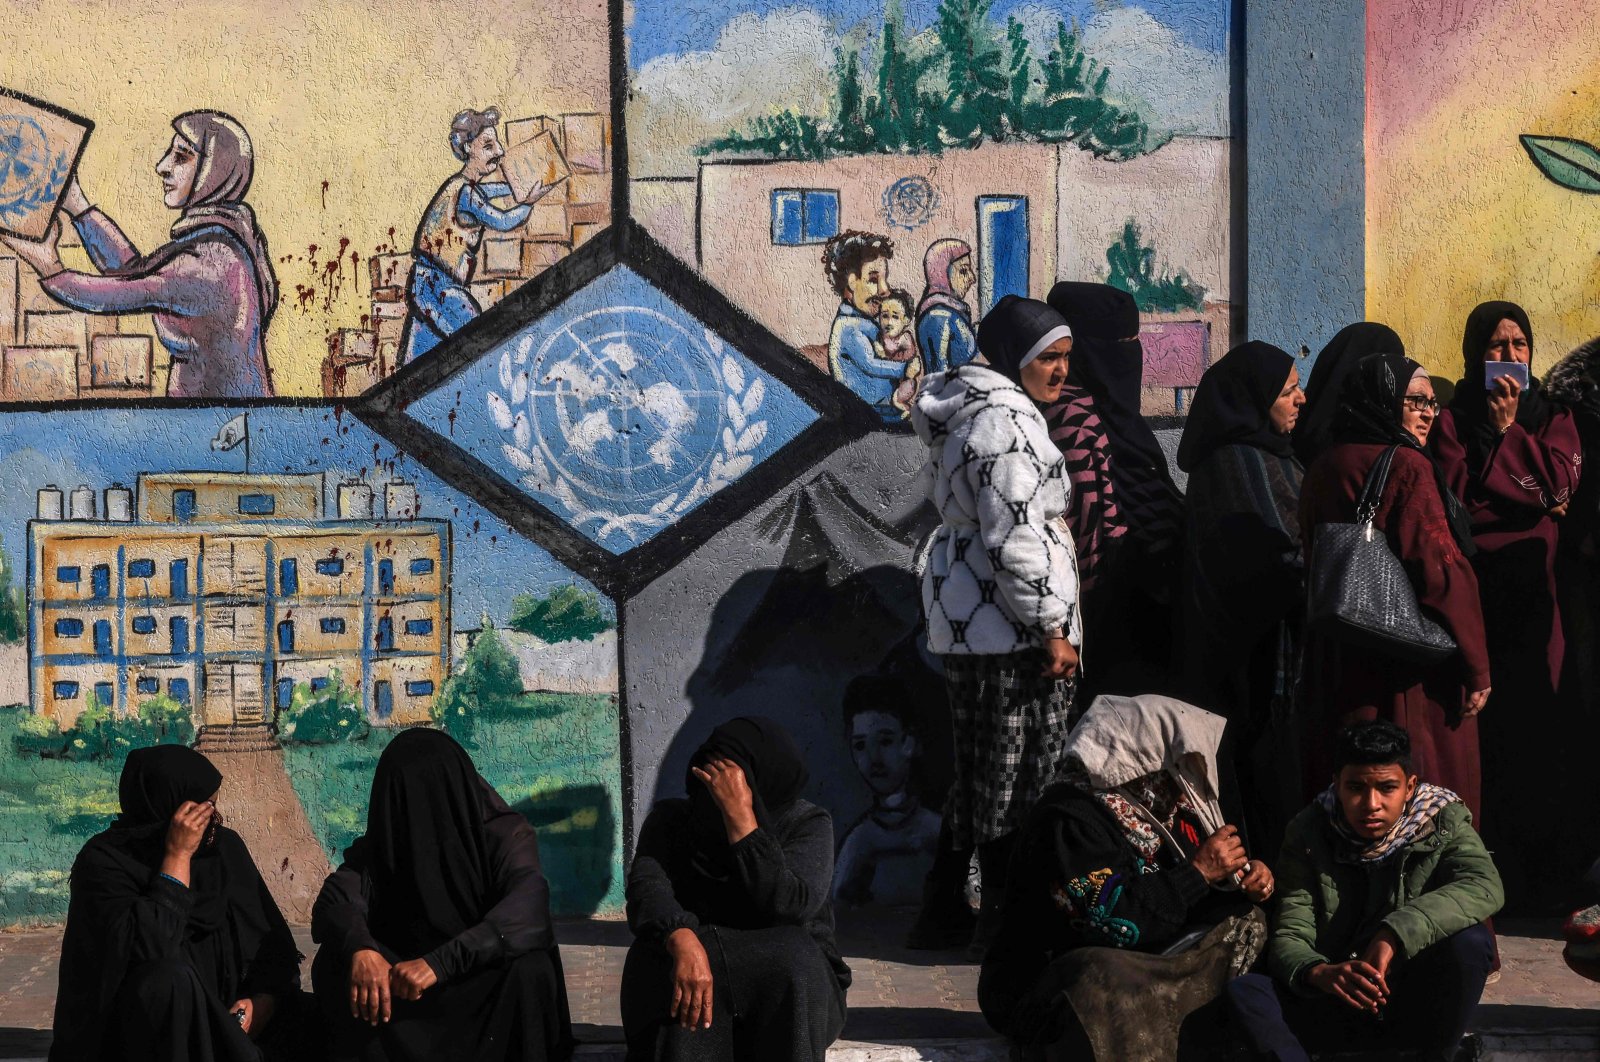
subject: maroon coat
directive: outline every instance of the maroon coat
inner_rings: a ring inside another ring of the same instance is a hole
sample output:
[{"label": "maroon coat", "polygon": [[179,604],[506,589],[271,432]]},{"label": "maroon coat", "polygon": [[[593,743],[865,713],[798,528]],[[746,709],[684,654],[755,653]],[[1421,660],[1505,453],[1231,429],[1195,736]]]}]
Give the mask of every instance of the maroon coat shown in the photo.
[{"label": "maroon coat", "polygon": [[[1304,686],[1307,698],[1304,741],[1306,799],[1327,787],[1332,771],[1333,738],[1339,728],[1357,721],[1384,719],[1406,728],[1411,734],[1414,764],[1422,778],[1457,792],[1477,819],[1481,786],[1477,720],[1461,715],[1465,694],[1490,687],[1490,668],[1477,580],[1471,565],[1453,538],[1428,456],[1404,446],[1397,450],[1375,521],[1407,571],[1422,608],[1456,640],[1460,652],[1435,665],[1419,665],[1352,649],[1331,639],[1308,635]],[[1308,558],[1318,525],[1353,521],[1356,503],[1372,467],[1386,447],[1374,444],[1341,444],[1328,449],[1307,471],[1301,488],[1300,521]]]},{"label": "maroon coat", "polygon": [[[1514,638],[1531,652],[1516,654],[1520,666],[1529,666],[1541,646],[1549,671],[1550,690],[1558,687],[1566,647],[1557,601],[1555,566],[1558,528],[1548,509],[1570,500],[1578,485],[1582,448],[1576,421],[1570,410],[1557,410],[1536,434],[1515,422],[1487,454],[1483,469],[1473,474],[1454,411],[1443,410],[1434,429],[1433,450],[1453,492],[1462,500],[1471,516],[1486,607],[1514,614]],[[1511,663],[1502,656],[1512,648],[1496,646],[1497,664]],[[1504,570],[1504,579],[1489,574],[1491,569]]]}]

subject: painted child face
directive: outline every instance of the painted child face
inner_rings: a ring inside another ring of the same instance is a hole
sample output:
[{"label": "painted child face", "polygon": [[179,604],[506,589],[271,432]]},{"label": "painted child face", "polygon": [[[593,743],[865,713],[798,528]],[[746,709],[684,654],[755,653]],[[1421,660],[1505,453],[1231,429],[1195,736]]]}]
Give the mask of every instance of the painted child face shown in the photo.
[{"label": "painted child face", "polygon": [[1385,836],[1399,819],[1417,787],[1417,775],[1409,775],[1398,763],[1379,766],[1346,765],[1337,775],[1337,793],[1345,821],[1355,834],[1369,840],[1378,840]]},{"label": "painted child face", "polygon": [[166,154],[157,162],[156,171],[162,180],[164,205],[172,209],[181,209],[187,205],[193,192],[198,167],[199,157],[197,149],[180,135],[175,133]]},{"label": "painted child face", "polygon": [[889,712],[861,711],[853,718],[850,738],[852,756],[858,771],[878,798],[891,796],[904,790],[908,782],[916,748],[916,739],[907,734],[900,720]]},{"label": "painted child face", "polygon": [[906,308],[898,299],[884,299],[879,302],[878,322],[881,330],[888,336],[897,338],[907,330],[909,319]]},{"label": "painted child face", "polygon": [[876,256],[863,262],[860,273],[853,272],[847,275],[848,298],[852,306],[862,313],[871,315],[876,313],[879,300],[889,293],[888,274],[888,259]]},{"label": "painted child face", "polygon": [[1531,346],[1525,333],[1516,321],[1508,318],[1502,320],[1490,338],[1485,354],[1485,361],[1529,363],[1531,354]]}]

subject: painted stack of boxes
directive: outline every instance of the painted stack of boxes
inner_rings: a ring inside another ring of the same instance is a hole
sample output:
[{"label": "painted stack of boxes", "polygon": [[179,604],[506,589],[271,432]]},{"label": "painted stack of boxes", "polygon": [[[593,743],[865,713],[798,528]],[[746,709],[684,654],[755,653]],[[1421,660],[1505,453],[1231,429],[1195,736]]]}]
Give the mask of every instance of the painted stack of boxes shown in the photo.
[{"label": "painted stack of boxes", "polygon": [[[548,132],[560,150],[571,175],[533,207],[527,222],[507,233],[486,233],[480,246],[477,269],[470,291],[485,311],[514,289],[556,263],[611,224],[611,134],[607,117],[593,112],[515,119],[505,125],[503,143],[509,149]],[[358,395],[395,371],[400,365],[400,343],[406,313],[405,290],[411,266],[410,254],[388,254],[369,257],[370,309],[368,327],[340,329],[329,337],[329,351],[322,367],[322,390],[326,397]]]},{"label": "painted stack of boxes", "polygon": [[0,256],[0,402],[27,402],[101,398],[148,397],[152,392],[154,369],[154,340],[152,335],[132,332],[130,327],[147,319],[89,315],[65,309],[43,292],[32,269],[15,257]]}]

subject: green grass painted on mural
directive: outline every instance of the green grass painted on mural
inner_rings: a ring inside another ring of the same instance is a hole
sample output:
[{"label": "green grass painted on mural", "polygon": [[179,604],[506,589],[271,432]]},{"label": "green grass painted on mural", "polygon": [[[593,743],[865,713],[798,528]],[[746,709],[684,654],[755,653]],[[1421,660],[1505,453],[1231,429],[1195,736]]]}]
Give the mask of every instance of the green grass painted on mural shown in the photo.
[{"label": "green grass painted on mural", "polygon": [[[619,741],[616,699],[609,695],[523,694],[519,711],[499,713],[475,726],[465,742],[480,771],[502,796],[538,828],[543,869],[551,887],[553,907],[559,916],[617,912],[622,904]],[[363,830],[373,768],[394,732],[375,727],[367,739],[327,745],[290,745],[285,748],[286,767],[315,832],[335,866],[344,848]]]},{"label": "green grass painted on mural", "polygon": [[1586,142],[1570,138],[1524,135],[1519,139],[1536,166],[1553,182],[1567,189],[1590,194],[1600,194],[1600,150]]}]

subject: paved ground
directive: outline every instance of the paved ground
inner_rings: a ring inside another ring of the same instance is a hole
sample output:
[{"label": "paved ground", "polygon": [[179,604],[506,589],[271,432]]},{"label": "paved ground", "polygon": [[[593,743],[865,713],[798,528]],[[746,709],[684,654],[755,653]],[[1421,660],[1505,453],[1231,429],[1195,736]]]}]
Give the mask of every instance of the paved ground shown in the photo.
[{"label": "paved ground", "polygon": [[[977,968],[957,953],[909,952],[898,946],[907,920],[902,914],[843,921],[840,944],[854,975],[846,1037],[859,1059],[937,1058],[948,1059],[1003,1058],[976,1008]],[[1500,926],[1503,979],[1488,989],[1479,1016],[1490,1059],[1592,1059],[1600,1056],[1600,986],[1573,975],[1562,961],[1556,924],[1510,923]],[[50,1026],[60,929],[38,929],[0,934],[0,1059],[42,1056],[48,1041],[33,1031]],[[621,922],[585,921],[564,923],[558,928],[573,1015],[581,1039],[590,1045],[616,1044],[620,1039],[617,991],[629,934]],[[869,1046],[917,1040],[920,1051],[906,1054]],[[297,929],[304,952],[313,951],[307,932]]]},{"label": "paved ground", "polygon": [[[308,922],[312,904],[331,868],[287,775],[281,749],[247,752],[207,751],[208,757],[227,780],[218,804],[228,824],[243,837],[272,893],[290,922]],[[235,810],[231,802],[244,805]]]}]

